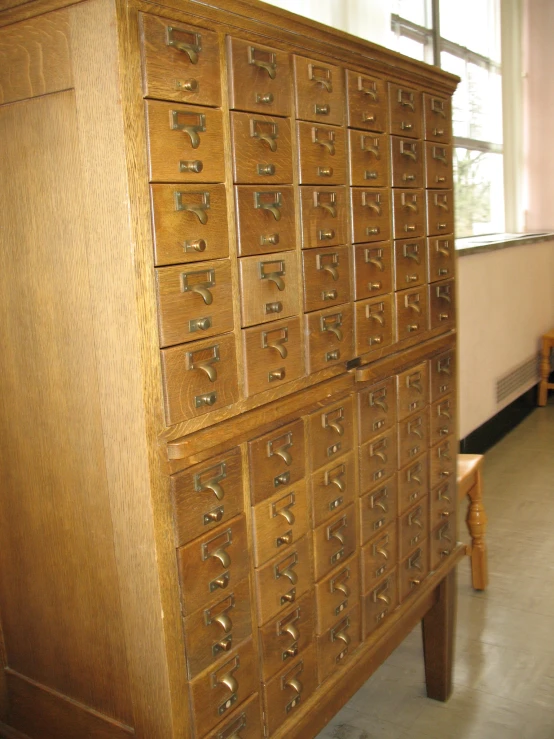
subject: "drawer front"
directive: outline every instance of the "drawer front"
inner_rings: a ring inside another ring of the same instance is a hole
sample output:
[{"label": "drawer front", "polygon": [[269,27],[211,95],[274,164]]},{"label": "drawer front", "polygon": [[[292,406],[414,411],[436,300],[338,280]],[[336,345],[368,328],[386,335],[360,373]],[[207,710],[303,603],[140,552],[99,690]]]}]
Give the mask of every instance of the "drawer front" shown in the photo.
[{"label": "drawer front", "polygon": [[407,239],[395,242],[395,290],[401,290],[425,284],[427,276],[427,264],[425,243],[425,239]]},{"label": "drawer front", "polygon": [[397,375],[397,384],[398,416],[400,420],[417,411],[422,409],[429,403],[428,380],[428,369],[426,361],[421,363]]},{"label": "drawer front", "polygon": [[430,527],[432,528],[445,522],[455,516],[457,505],[457,495],[456,486],[454,480],[449,480],[441,484],[432,491],[430,495]]},{"label": "drawer front", "polygon": [[171,425],[235,403],[239,398],[238,384],[236,370],[235,338],[231,333],[206,340],[194,342],[161,350],[161,358],[166,424]]},{"label": "drawer front", "polygon": [[379,350],[392,344],[394,339],[394,324],[392,314],[392,295],[383,295],[372,299],[355,303],[355,355],[358,356]]},{"label": "drawer front", "polygon": [[399,566],[399,594],[401,603],[414,592],[416,592],[419,586],[427,575],[429,571],[428,554],[428,548],[427,544],[423,544],[402,561]]},{"label": "drawer front", "polygon": [[394,84],[389,83],[390,125],[390,132],[401,136],[408,137],[420,138],[422,133],[422,97],[421,93],[415,90]]},{"label": "drawer front", "polygon": [[433,237],[427,239],[429,274],[429,282],[433,282],[441,279],[450,278],[455,276],[455,250],[453,233],[442,237]]},{"label": "drawer front", "polygon": [[344,615],[324,634],[317,638],[318,664],[318,678],[320,684],[333,674],[336,669],[346,662],[351,654],[355,652],[360,643],[361,619],[361,609],[359,603],[351,611]]},{"label": "drawer front", "polygon": [[371,190],[352,187],[351,192],[352,226],[352,239],[354,243],[382,241],[390,240],[391,232],[390,216],[391,218],[390,190]]},{"label": "drawer front", "polygon": [[354,553],[356,546],[356,516],[354,504],[350,506],[336,516],[313,531],[314,553],[314,577],[317,582],[324,577],[334,568]]},{"label": "drawer front", "polygon": [[353,443],[354,417],[354,410],[352,397],[348,396],[320,409],[308,416],[308,424],[310,444],[309,449],[309,456],[311,463],[311,469],[315,470],[329,463],[352,449]]},{"label": "drawer front", "polygon": [[258,609],[258,624],[264,624],[293,604],[310,588],[313,583],[309,536],[299,540],[295,545],[268,562],[255,571],[257,605]]},{"label": "drawer front", "polygon": [[435,446],[430,449],[430,486],[433,488],[441,483],[456,478],[456,461],[457,455],[455,437],[451,435]]},{"label": "drawer front", "polygon": [[393,476],[384,483],[359,499],[360,517],[360,543],[363,545],[376,536],[380,530],[384,530],[389,524],[395,521],[397,513],[398,505],[397,478]]},{"label": "drawer front", "polygon": [[193,678],[251,635],[252,632],[249,577],[236,584],[230,593],[221,593],[218,601],[206,608],[202,608],[184,619],[184,629],[189,679]]},{"label": "drawer front", "polygon": [[205,739],[233,739],[239,736],[243,739],[259,739],[259,735],[261,722],[261,704],[259,695],[255,694],[242,704],[211,732],[205,736]]},{"label": "drawer front", "polygon": [[353,453],[351,451],[347,456],[339,459],[315,472],[311,477],[311,505],[313,526],[318,527],[336,513],[340,512],[353,502],[356,495],[356,484]]},{"label": "drawer front", "polygon": [[429,285],[429,295],[430,323],[431,329],[442,328],[445,330],[455,328],[456,324],[456,312],[455,281],[453,279],[445,281],[436,282]]},{"label": "drawer front", "polygon": [[452,135],[452,124],[451,99],[424,93],[423,97],[425,128],[425,139],[430,141],[445,142],[449,142]]},{"label": "drawer front", "polygon": [[359,244],[354,246],[354,280],[355,300],[361,300],[388,293],[392,291],[392,277],[393,273],[392,258],[392,248],[390,242],[374,244]]},{"label": "drawer front", "polygon": [[351,304],[343,304],[333,308],[308,314],[304,316],[305,326],[305,332],[307,336],[307,358],[308,372],[313,373],[339,363],[343,363],[353,358],[354,349],[353,344],[353,312]]},{"label": "drawer front", "polygon": [[454,518],[451,518],[437,527],[432,533],[430,539],[430,570],[437,570],[442,563],[452,552],[456,544],[455,523]]},{"label": "drawer front", "polygon": [[[292,152],[290,120],[257,114],[230,112],[233,153],[233,175],[235,183],[256,184],[292,183]],[[213,151],[218,151],[217,146]]]},{"label": "drawer front", "polygon": [[426,192],[427,214],[427,231],[428,235],[441,235],[452,234],[454,227],[454,215],[453,194],[452,190],[429,190]]},{"label": "drawer front", "polygon": [[229,250],[226,195],[224,185],[181,186],[169,185],[151,185],[151,193],[155,262],[158,266],[185,262],[186,263],[227,257]]},{"label": "drawer front", "polygon": [[315,602],[313,592],[309,592],[298,600],[296,604],[282,613],[259,630],[259,637],[262,667],[262,677],[264,681],[268,680],[296,657],[301,656],[312,643],[315,624]]},{"label": "drawer front", "polygon": [[307,122],[297,122],[299,157],[299,176],[300,184],[324,185],[329,184],[346,184],[346,152],[345,133],[343,129],[319,124],[315,125]]},{"label": "drawer front", "polygon": [[247,547],[246,525],[244,516],[240,516],[230,522],[177,550],[183,614],[187,615],[220,601],[223,595],[232,591],[236,584],[248,577],[249,571],[249,557]]},{"label": "drawer front", "polygon": [[177,547],[181,546],[241,513],[243,508],[242,462],[239,448],[234,448],[218,457],[194,466],[172,476],[170,480],[176,543]]},{"label": "drawer front", "polygon": [[393,572],[371,590],[367,595],[363,596],[362,603],[362,639],[365,639],[379,627],[395,609],[398,604],[398,587],[397,572],[395,568]]},{"label": "drawer front", "polygon": [[304,294],[304,311],[308,312],[327,308],[333,305],[344,303],[351,300],[350,285],[350,253],[348,247],[345,247],[303,250],[302,255]]},{"label": "drawer front", "polygon": [[258,567],[297,541],[306,534],[308,523],[308,507],[305,481],[301,481],[285,491],[281,491],[252,508],[254,555],[255,566]]},{"label": "drawer front", "polygon": [[429,493],[429,485],[428,454],[424,453],[420,458],[413,461],[401,469],[398,474],[398,501],[399,513],[401,514]]},{"label": "drawer front", "polygon": [[315,643],[290,664],[284,667],[282,671],[263,685],[264,707],[269,737],[306,702],[315,690],[318,684],[317,671],[316,644]]},{"label": "drawer front", "polygon": [[396,387],[395,378],[392,377],[358,392],[358,410],[360,441],[364,442],[393,427],[396,422]]},{"label": "drawer front", "polygon": [[383,481],[392,476],[396,470],[397,462],[397,453],[396,430],[392,429],[366,443],[360,447],[360,491],[363,492],[373,489]]},{"label": "drawer front", "polygon": [[379,580],[384,577],[392,574],[397,563],[397,524],[395,522],[391,524],[376,537],[362,548],[361,554],[362,590],[362,595],[371,591]]},{"label": "drawer front", "polygon": [[350,130],[348,134],[349,138],[349,154],[350,184],[363,187],[386,187],[390,185],[390,164],[388,142],[388,136],[384,134],[368,133]]},{"label": "drawer front", "polygon": [[399,422],[398,429],[398,466],[401,468],[410,463],[417,457],[426,451],[430,442],[429,419],[428,409],[424,408],[411,415]]},{"label": "drawer front", "polygon": [[359,557],[355,555],[325,578],[315,585],[317,611],[316,634],[324,634],[341,616],[358,603],[360,595],[359,564]]},{"label": "drawer front", "polygon": [[139,13],[143,72],[143,87],[145,96],[201,105],[221,106],[220,63],[218,37],[216,33],[199,27],[151,15]]},{"label": "drawer front", "polygon": [[235,708],[245,701],[258,687],[258,673],[256,661],[256,654],[252,639],[249,639],[219,662],[200,675],[191,682],[190,689],[192,708],[192,719],[197,736],[202,736],[225,718]]},{"label": "drawer front", "polygon": [[281,50],[231,37],[227,37],[227,47],[230,71],[229,77],[230,89],[230,108],[270,115],[289,116],[290,112],[290,70],[288,54]]},{"label": "drawer front", "polygon": [[453,395],[449,395],[433,403],[430,408],[430,444],[433,445],[443,440],[446,436],[455,433],[456,407]]},{"label": "drawer front", "polygon": [[213,153],[219,151],[223,137],[222,111],[210,108],[155,101],[146,101],[146,110],[149,150],[149,180],[156,182],[182,182],[187,183],[208,182],[215,183],[225,181],[224,158]]},{"label": "drawer front", "polygon": [[299,56],[293,54],[294,66],[294,78],[297,119],[326,124],[342,125],[344,120],[343,108],[344,104],[344,93],[343,72],[339,67],[318,61]]},{"label": "drawer front", "polygon": [[425,151],[426,188],[438,188],[451,190],[453,186],[453,174],[452,147],[447,145],[425,142]]},{"label": "drawer front", "polygon": [[399,521],[399,555],[400,559],[404,559],[415,547],[419,546],[427,539],[429,532],[429,508],[428,497],[425,496],[414,506],[403,514]]},{"label": "drawer front", "polygon": [[331,246],[347,243],[347,200],[345,187],[315,187],[303,186],[299,188],[300,196],[302,239],[302,249],[309,248]]},{"label": "drawer front", "polygon": [[305,374],[300,325],[300,318],[294,318],[283,321],[267,323],[262,327],[257,326],[252,328],[243,330],[243,343],[245,362],[245,371],[246,393],[250,396],[274,388],[298,378]]},{"label": "drawer front", "polygon": [[424,191],[416,189],[412,190],[402,190],[394,189],[393,194],[394,238],[397,239],[415,238],[424,236],[425,232],[425,198]]},{"label": "drawer front", "polygon": [[392,182],[393,187],[402,188],[422,188],[424,185],[424,155],[423,142],[413,139],[403,137],[391,136],[391,148]]},{"label": "drawer front", "polygon": [[238,233],[238,249],[240,257],[296,249],[296,217],[294,199],[294,194],[292,186],[282,186],[277,188],[269,186],[236,186],[235,191],[235,197]]},{"label": "drawer front", "polygon": [[406,290],[396,293],[395,297],[396,301],[396,309],[397,337],[398,341],[413,337],[423,333],[428,330],[429,317],[428,312],[428,305],[427,290],[425,286],[414,290]]},{"label": "drawer front", "polygon": [[186,265],[156,268],[156,284],[160,341],[162,347],[171,346],[231,331],[234,325],[232,301],[231,267],[229,259]]},{"label": "drawer front", "polygon": [[349,127],[372,131],[383,132],[388,131],[387,112],[388,99],[386,82],[381,79],[347,70],[346,74],[347,80],[347,95],[348,105],[347,110]]},{"label": "drawer front", "polygon": [[248,442],[248,451],[250,475],[251,500],[253,505],[262,501],[291,484],[296,483],[304,477],[304,428],[302,419],[274,430],[258,438]]},{"label": "drawer front", "polygon": [[435,357],[430,360],[430,393],[431,401],[434,401],[443,395],[451,393],[456,395],[456,364],[455,351],[452,349]]},{"label": "drawer front", "polygon": [[299,313],[300,305],[298,286],[298,255],[293,252],[281,252],[274,254],[269,254],[263,257],[244,257],[239,260],[239,274],[241,293],[242,324],[244,327],[272,321]]}]

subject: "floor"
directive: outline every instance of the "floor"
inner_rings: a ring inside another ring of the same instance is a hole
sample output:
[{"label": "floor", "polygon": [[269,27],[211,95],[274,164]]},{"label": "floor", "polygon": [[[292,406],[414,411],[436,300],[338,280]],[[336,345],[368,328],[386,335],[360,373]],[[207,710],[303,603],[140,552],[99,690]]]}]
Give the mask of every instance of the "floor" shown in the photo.
[{"label": "floor", "polygon": [[[470,584],[469,558],[464,558],[458,570],[458,612],[453,695],[446,704],[425,697],[420,629],[416,629],[319,735],[316,739],[554,739],[554,398],[551,393],[548,405],[535,411],[485,455],[484,490],[488,519],[489,589],[484,592],[473,591]],[[460,538],[465,541],[464,511],[460,509]]]}]

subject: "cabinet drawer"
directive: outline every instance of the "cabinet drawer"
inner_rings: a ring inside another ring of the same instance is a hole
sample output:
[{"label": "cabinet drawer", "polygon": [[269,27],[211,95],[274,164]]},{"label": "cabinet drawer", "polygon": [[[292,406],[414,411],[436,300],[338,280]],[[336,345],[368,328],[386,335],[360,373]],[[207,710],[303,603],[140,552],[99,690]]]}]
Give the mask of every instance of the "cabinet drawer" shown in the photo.
[{"label": "cabinet drawer", "polygon": [[317,671],[316,647],[315,643],[290,664],[285,666],[282,671],[262,686],[264,699],[264,708],[268,733],[270,737],[284,722],[295,714],[296,710],[306,702],[318,686]]},{"label": "cabinet drawer", "polygon": [[360,442],[364,442],[394,426],[396,422],[396,393],[395,378],[392,377],[358,392],[358,410]]},{"label": "cabinet drawer", "polygon": [[355,300],[360,300],[384,294],[392,291],[392,276],[393,272],[392,261],[392,248],[390,242],[374,244],[359,244],[354,246],[354,278]]},{"label": "cabinet drawer", "polygon": [[211,732],[206,735],[204,739],[231,739],[238,736],[242,739],[259,739],[259,735],[261,722],[261,706],[259,694],[255,694],[242,704]]},{"label": "cabinet drawer", "polygon": [[149,153],[149,180],[155,182],[183,182],[188,183],[203,182],[223,182],[225,178],[224,159],[215,153],[219,151],[223,137],[222,111],[210,108],[155,101],[146,101],[146,107]]},{"label": "cabinet drawer", "polygon": [[393,522],[375,538],[362,548],[361,553],[362,595],[370,592],[381,578],[392,574],[397,563],[397,523]]},{"label": "cabinet drawer", "polygon": [[257,607],[258,611],[258,624],[264,624],[290,605],[296,603],[302,594],[309,590],[313,581],[309,537],[308,535],[298,541],[295,545],[268,562],[255,571]]},{"label": "cabinet drawer", "polygon": [[198,341],[161,350],[161,358],[166,424],[171,425],[232,404],[239,399],[239,395],[236,368],[235,340],[233,334],[227,334],[202,341]]},{"label": "cabinet drawer", "polygon": [[387,132],[387,103],[388,103],[386,82],[381,79],[347,70],[346,74],[347,80],[347,97],[348,103],[347,110],[349,127],[380,132]]},{"label": "cabinet drawer", "polygon": [[455,480],[449,480],[436,487],[430,494],[430,527],[432,528],[439,524],[444,522],[455,516],[457,505],[457,494]]},{"label": "cabinet drawer", "polygon": [[296,604],[282,613],[259,630],[259,636],[262,670],[262,678],[265,682],[296,657],[302,656],[313,640],[315,621],[315,608],[314,595],[311,591],[298,600]]},{"label": "cabinet drawer", "polygon": [[429,275],[429,282],[433,282],[439,280],[455,276],[455,250],[453,233],[443,237],[427,238]]},{"label": "cabinet drawer", "polygon": [[442,328],[445,330],[455,328],[456,324],[456,312],[455,281],[453,279],[445,281],[436,282],[429,285],[429,299],[430,325],[431,329]]},{"label": "cabinet drawer", "polygon": [[402,419],[414,412],[421,409],[428,404],[429,398],[428,387],[428,367],[425,361],[397,375],[398,418]]},{"label": "cabinet drawer", "polygon": [[307,358],[308,372],[313,373],[339,363],[345,363],[353,357],[353,313],[351,304],[342,304],[326,310],[313,312],[304,316],[307,339]]},{"label": "cabinet drawer", "polygon": [[390,295],[383,295],[364,301],[355,302],[355,355],[358,356],[379,350],[392,344],[394,339],[394,328],[392,314],[392,299]]},{"label": "cabinet drawer", "polygon": [[398,504],[397,481],[396,476],[393,476],[384,483],[359,499],[360,519],[360,543],[363,545],[377,535],[379,531],[383,529],[396,519]]},{"label": "cabinet drawer", "polygon": [[155,261],[156,265],[165,265],[186,262],[193,262],[226,257],[229,251],[226,194],[224,185],[181,186],[169,185],[151,185],[151,192]]},{"label": "cabinet drawer", "polygon": [[450,98],[441,97],[424,93],[423,98],[425,129],[425,139],[432,141],[442,142],[444,141],[449,142],[452,134],[452,123],[451,102]]},{"label": "cabinet drawer", "polygon": [[359,569],[359,560],[356,554],[315,585],[317,611],[316,634],[323,634],[334,624],[341,615],[358,603],[360,590]]},{"label": "cabinet drawer", "polygon": [[423,239],[407,239],[399,241],[395,241],[395,290],[401,290],[425,284],[427,276],[427,262],[426,255],[425,240]]},{"label": "cabinet drawer", "polygon": [[271,115],[286,116],[290,114],[290,70],[288,54],[281,50],[227,36],[227,47],[229,63],[230,107],[236,109]]},{"label": "cabinet drawer", "polygon": [[302,249],[308,248],[339,245],[347,242],[347,212],[346,187],[320,187],[300,186],[299,189],[300,197],[302,237]]},{"label": "cabinet drawer", "polygon": [[192,709],[192,720],[197,736],[202,736],[216,725],[249,697],[258,687],[258,673],[256,661],[256,653],[251,638],[218,663],[212,666],[202,673],[191,682],[190,690]]},{"label": "cabinet drawer", "polygon": [[346,662],[351,654],[353,654],[360,644],[361,610],[358,603],[351,611],[344,615],[325,633],[317,637],[318,665],[318,678],[320,684],[333,674],[335,670]]},{"label": "cabinet drawer", "polygon": [[350,184],[355,186],[368,187],[386,187],[390,185],[390,157],[388,143],[388,136],[384,134],[367,133],[351,130],[347,133],[349,137],[349,156]]},{"label": "cabinet drawer", "polygon": [[298,286],[298,255],[294,252],[281,252],[274,254],[269,254],[262,257],[244,257],[239,260],[239,272],[241,295],[242,325],[246,327],[297,314],[300,310],[300,304]]},{"label": "cabinet drawer", "polygon": [[431,402],[444,395],[449,393],[456,394],[456,367],[455,350],[451,349],[435,357],[430,360],[430,392]]},{"label": "cabinet drawer", "polygon": [[343,124],[344,91],[343,72],[339,67],[315,60],[299,56],[293,54],[294,66],[294,78],[297,119],[339,125]]},{"label": "cabinet drawer", "polygon": [[171,476],[170,480],[176,543],[177,548],[242,512],[243,505],[242,463],[239,447]]},{"label": "cabinet drawer", "polygon": [[425,198],[424,191],[419,189],[409,190],[402,190],[394,189],[393,194],[394,232],[394,238],[397,239],[415,238],[424,236],[425,232]]},{"label": "cabinet drawer", "polygon": [[403,514],[399,520],[399,557],[402,559],[417,546],[419,546],[427,539],[429,532],[429,508],[428,497],[424,496],[417,504]]},{"label": "cabinet drawer", "polygon": [[251,635],[252,632],[249,577],[236,584],[231,592],[221,593],[218,601],[207,608],[202,608],[184,619],[184,630],[189,678],[193,678]]},{"label": "cabinet drawer", "polygon": [[336,516],[313,531],[314,553],[314,578],[317,582],[324,577],[335,567],[354,553],[356,546],[356,514],[354,505],[350,505]]},{"label": "cabinet drawer", "polygon": [[299,318],[292,318],[284,321],[273,322],[243,330],[243,342],[245,362],[245,371],[246,393],[250,396],[263,391],[277,387],[300,377],[305,374]]},{"label": "cabinet drawer", "polygon": [[414,289],[401,291],[395,294],[396,304],[396,333],[398,341],[416,336],[423,333],[428,330],[429,317],[428,312],[428,300],[426,287],[422,287]]},{"label": "cabinet drawer", "polygon": [[396,188],[422,188],[424,185],[424,157],[423,142],[413,139],[403,137],[391,136],[391,154],[392,176],[392,185]]},{"label": "cabinet drawer", "polygon": [[238,250],[240,256],[248,256],[295,249],[296,245],[296,217],[293,190],[292,186],[282,186],[277,188],[269,186],[236,186],[235,191],[235,197],[238,233]]},{"label": "cabinet drawer", "polygon": [[419,547],[401,562],[399,566],[399,594],[401,603],[410,595],[416,591],[429,572],[428,553],[428,546],[426,543]]},{"label": "cabinet drawer", "polygon": [[426,192],[427,214],[427,232],[429,236],[433,235],[452,234],[454,227],[454,217],[453,194],[452,190],[429,190]]},{"label": "cabinet drawer", "polygon": [[304,475],[304,430],[303,421],[299,419],[293,423],[278,428],[258,438],[248,442],[248,451],[250,474],[251,499],[253,505],[269,497],[279,490],[302,479]]},{"label": "cabinet drawer", "polygon": [[231,592],[237,583],[249,576],[249,558],[247,546],[245,516],[241,516],[177,550],[183,614],[187,615],[218,602],[227,591]]},{"label": "cabinet drawer", "polygon": [[352,396],[341,399],[313,413],[308,416],[309,444],[309,456],[311,463],[311,469],[315,470],[351,450],[353,444],[354,412]]},{"label": "cabinet drawer", "polygon": [[451,435],[430,449],[430,485],[432,489],[439,484],[451,479],[456,479],[456,461],[457,455],[455,437]]},{"label": "cabinet drawer", "polygon": [[352,239],[353,243],[380,241],[387,241],[391,235],[391,229],[390,190],[370,190],[351,187]]},{"label": "cabinet drawer", "polygon": [[456,406],[453,395],[449,395],[433,403],[430,408],[430,444],[433,445],[451,434],[455,433]]},{"label": "cabinet drawer", "polygon": [[183,343],[214,335],[232,331],[234,326],[232,303],[231,267],[229,259],[215,261],[156,268],[156,283],[160,345],[164,347]]},{"label": "cabinet drawer", "polygon": [[278,492],[270,498],[258,504],[252,509],[254,556],[255,566],[258,567],[271,558],[277,555],[305,535],[307,531],[308,519],[306,485],[304,481],[300,481],[286,491]]},{"label": "cabinet drawer", "polygon": [[297,126],[299,157],[299,176],[300,184],[346,184],[346,146],[344,129],[320,124],[315,125],[307,122],[298,122]]},{"label": "cabinet drawer", "polygon": [[455,521],[452,517],[440,525],[431,533],[430,540],[430,569],[435,571],[452,552],[456,544]]},{"label": "cabinet drawer", "polygon": [[397,454],[396,431],[394,428],[364,444],[360,448],[360,491],[363,492],[372,489],[382,481],[393,475],[396,470],[397,462]]},{"label": "cabinet drawer", "polygon": [[411,506],[428,494],[429,488],[428,453],[426,453],[401,469],[398,474],[398,497],[399,513],[402,514]]},{"label": "cabinet drawer", "polygon": [[418,91],[395,84],[389,83],[390,125],[390,133],[408,137],[420,138],[422,131],[422,95]]},{"label": "cabinet drawer", "polygon": [[362,639],[365,639],[379,627],[394,610],[398,604],[398,591],[397,572],[395,568],[391,574],[373,588],[367,595],[363,596],[362,603]]},{"label": "cabinet drawer", "polygon": [[356,484],[353,453],[349,454],[320,469],[311,476],[311,505],[313,526],[317,527],[336,513],[341,511],[354,500],[356,493]]},{"label": "cabinet drawer", "polygon": [[451,146],[427,142],[425,145],[426,188],[452,189],[453,185],[453,173],[452,150]]},{"label": "cabinet drawer", "polygon": [[[230,112],[233,153],[233,175],[235,183],[256,184],[292,183],[292,149],[290,120],[257,114]],[[219,151],[217,145],[213,152]],[[224,157],[219,156],[222,162]]]},{"label": "cabinet drawer", "polygon": [[309,312],[315,310],[328,308],[333,305],[347,302],[351,300],[350,287],[350,254],[347,246],[304,250],[302,254],[304,293],[304,311]]},{"label": "cabinet drawer", "polygon": [[426,451],[430,441],[428,408],[424,408],[400,421],[398,425],[398,464],[399,468],[403,467],[413,461],[413,459]]},{"label": "cabinet drawer", "polygon": [[211,106],[221,106],[220,65],[219,47],[217,33],[195,26],[151,15],[139,13],[140,25],[144,96]]}]

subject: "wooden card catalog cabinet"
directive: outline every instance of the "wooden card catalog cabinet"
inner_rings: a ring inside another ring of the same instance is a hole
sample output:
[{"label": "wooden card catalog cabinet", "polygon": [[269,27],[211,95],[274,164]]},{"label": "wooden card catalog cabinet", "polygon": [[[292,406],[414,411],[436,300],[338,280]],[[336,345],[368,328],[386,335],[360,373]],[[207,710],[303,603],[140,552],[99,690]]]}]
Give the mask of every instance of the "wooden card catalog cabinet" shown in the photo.
[{"label": "wooden card catalog cabinet", "polygon": [[456,311],[451,106],[456,77],[253,0],[81,0],[10,0],[0,12],[0,135],[3,162],[1,230],[2,394],[0,425],[0,735],[23,739],[101,736],[105,739],[308,739],[315,736],[419,620],[423,619],[428,696],[445,701],[451,689],[454,569],[462,551],[456,544]]}]

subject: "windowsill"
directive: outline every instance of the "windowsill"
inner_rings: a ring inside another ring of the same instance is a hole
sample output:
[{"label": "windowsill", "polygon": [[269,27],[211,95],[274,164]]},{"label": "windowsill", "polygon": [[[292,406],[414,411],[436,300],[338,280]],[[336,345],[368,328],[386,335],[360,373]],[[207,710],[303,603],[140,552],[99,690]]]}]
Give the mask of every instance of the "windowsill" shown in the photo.
[{"label": "windowsill", "polygon": [[540,232],[538,233],[514,234],[515,233],[494,234],[457,239],[456,238],[455,245],[457,256],[463,256],[494,251],[510,247],[538,243],[546,241],[554,240],[554,232]]}]

